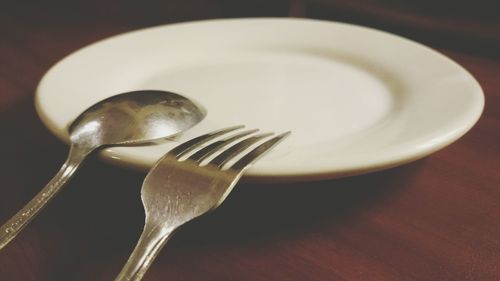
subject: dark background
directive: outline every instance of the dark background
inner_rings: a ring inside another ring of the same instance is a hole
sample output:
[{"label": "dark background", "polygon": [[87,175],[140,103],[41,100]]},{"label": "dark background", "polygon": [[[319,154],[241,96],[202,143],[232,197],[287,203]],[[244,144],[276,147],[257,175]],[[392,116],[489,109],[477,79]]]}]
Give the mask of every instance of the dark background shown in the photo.
[{"label": "dark background", "polygon": [[[33,107],[34,89],[45,71],[64,56],[94,41],[123,32],[153,25],[201,19],[236,17],[286,16],[305,17],[349,22],[386,30],[418,41],[437,49],[463,65],[478,79],[486,94],[485,112],[476,126],[463,138],[449,147],[422,160],[391,170],[350,178],[311,183],[275,185],[239,184],[220,210],[182,229],[166,247],[144,280],[392,280],[396,281],[413,280],[500,280],[500,109],[500,17],[494,1],[398,1],[390,0],[232,1],[228,0],[144,1],[0,1],[0,222],[7,220],[39,190],[57,170],[65,157],[67,148],[50,134],[39,121]],[[72,182],[23,233],[0,253],[0,281],[112,280],[125,262],[137,239],[143,223],[143,210],[138,196],[144,173],[127,171],[103,163],[93,157]]]}]

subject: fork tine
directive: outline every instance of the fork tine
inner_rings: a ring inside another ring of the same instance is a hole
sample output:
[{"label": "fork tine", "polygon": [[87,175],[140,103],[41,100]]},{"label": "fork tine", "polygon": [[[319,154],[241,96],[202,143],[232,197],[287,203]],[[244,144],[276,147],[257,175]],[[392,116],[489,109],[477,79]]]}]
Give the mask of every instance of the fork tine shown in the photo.
[{"label": "fork tine", "polygon": [[188,153],[207,142],[219,136],[227,133],[244,127],[243,125],[239,125],[218,130],[202,135],[187,141],[177,146],[170,150],[168,154],[177,158],[178,158]]},{"label": "fork tine", "polygon": [[253,163],[259,158],[269,151],[279,143],[285,138],[289,136],[292,132],[288,131],[277,136],[261,144],[245,155],[230,167],[235,171],[239,172],[250,166]]},{"label": "fork tine", "polygon": [[227,138],[222,140],[217,141],[201,149],[189,157],[188,159],[201,163],[203,160],[212,155],[228,144],[258,131],[258,129],[251,129],[253,130],[248,130]]},{"label": "fork tine", "polygon": [[211,159],[210,164],[217,166],[218,168],[222,168],[226,163],[253,144],[266,137],[273,135],[273,133],[264,133],[266,134],[261,134],[248,138],[237,143],[230,147],[212,160]]}]

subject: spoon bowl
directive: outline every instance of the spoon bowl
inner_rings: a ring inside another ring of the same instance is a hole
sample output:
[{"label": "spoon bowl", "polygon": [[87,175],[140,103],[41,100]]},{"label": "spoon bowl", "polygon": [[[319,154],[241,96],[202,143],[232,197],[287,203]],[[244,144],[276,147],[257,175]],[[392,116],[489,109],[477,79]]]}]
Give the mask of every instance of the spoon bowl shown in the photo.
[{"label": "spoon bowl", "polygon": [[205,117],[206,113],[201,107],[190,100],[178,94],[162,91],[147,90],[143,91],[135,91],[113,96],[101,101],[84,111],[68,128],[70,135],[71,143],[84,144],[91,147],[125,145],[137,145],[147,143],[152,143],[186,130],[198,123]]},{"label": "spoon bowl", "polygon": [[205,117],[206,113],[199,105],[180,95],[170,92],[150,90],[123,93],[103,100],[90,107],[77,117],[68,128],[71,144],[68,158],[59,171],[47,185],[19,212],[0,228],[0,250],[6,245],[30,222],[68,181],[73,175],[86,157],[95,150],[104,147],[123,145],[137,145],[154,143],[172,136],[188,129],[200,122]]}]

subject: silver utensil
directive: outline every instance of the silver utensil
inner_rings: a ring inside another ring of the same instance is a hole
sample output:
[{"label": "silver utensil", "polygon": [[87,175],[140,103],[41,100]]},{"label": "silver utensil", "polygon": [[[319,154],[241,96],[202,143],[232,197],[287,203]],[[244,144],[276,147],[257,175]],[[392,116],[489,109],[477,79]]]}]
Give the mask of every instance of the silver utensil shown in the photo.
[{"label": "silver utensil", "polygon": [[[138,242],[126,264],[114,281],[137,281],[141,279],[167,241],[180,226],[218,207],[224,200],[242,175],[245,169],[261,156],[290,134],[290,132],[279,135],[260,144],[249,152],[245,152],[273,134],[262,134],[250,136],[258,130],[251,130],[242,132],[206,145],[209,141],[242,127],[243,126],[224,129],[207,134],[181,144],[173,149],[155,164],[146,177],[142,186],[141,195],[146,215],[145,226]],[[232,142],[240,141],[227,148]]]},{"label": "silver utensil", "polygon": [[184,97],[170,92],[148,90],[129,92],[113,96],[97,103],[89,108],[80,115],[76,119],[69,127],[71,145],[68,157],[59,171],[45,187],[23,208],[0,228],[0,250],[9,243],[42,209],[69,180],[85,158],[92,152],[97,149],[109,146],[137,145],[155,142],[183,131],[195,125],[204,118],[205,112],[198,106],[191,101]]}]

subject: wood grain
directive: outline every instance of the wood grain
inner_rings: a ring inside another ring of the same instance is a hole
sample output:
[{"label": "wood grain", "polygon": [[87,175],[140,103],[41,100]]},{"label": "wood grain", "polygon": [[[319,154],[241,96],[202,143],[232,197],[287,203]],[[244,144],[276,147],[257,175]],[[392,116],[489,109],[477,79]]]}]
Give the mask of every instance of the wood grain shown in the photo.
[{"label": "wood grain", "polygon": [[[387,171],[344,179],[300,184],[262,185],[240,184],[217,212],[185,227],[166,247],[144,280],[298,280],[370,280],[379,281],[430,280],[471,281],[500,280],[500,68],[500,59],[488,52],[459,45],[450,46],[436,36],[427,36],[424,40],[461,64],[477,78],[486,93],[486,108],[479,122],[466,136],[447,148],[417,162]],[[285,1],[258,2],[200,1],[150,1],[140,5],[132,1],[84,2],[72,5],[62,1],[51,1],[36,6],[20,3],[5,5],[0,13],[0,176],[0,223],[10,217],[42,187],[63,161],[67,148],[53,137],[38,120],[33,105],[33,95],[40,78],[49,67],[69,53],[91,42],[129,30],[162,23],[216,17],[285,15],[291,6]],[[66,190],[15,240],[0,253],[0,281],[112,280],[126,260],[140,233],[144,217],[138,191],[145,174],[122,170],[91,158]],[[419,34],[410,29],[398,28],[395,32],[419,40]],[[384,1],[377,1],[379,11],[392,12],[394,7],[384,9]],[[498,22],[489,21],[492,32],[499,29]],[[498,40],[498,34],[491,34],[483,40]],[[301,14],[315,17],[314,11],[304,10]],[[308,6],[292,5],[295,12]],[[471,33],[469,26],[463,36],[466,40]],[[338,2],[326,3],[334,10]],[[468,23],[457,18],[455,24]],[[384,21],[383,16],[372,23]],[[392,25],[380,25],[387,29]]]}]

